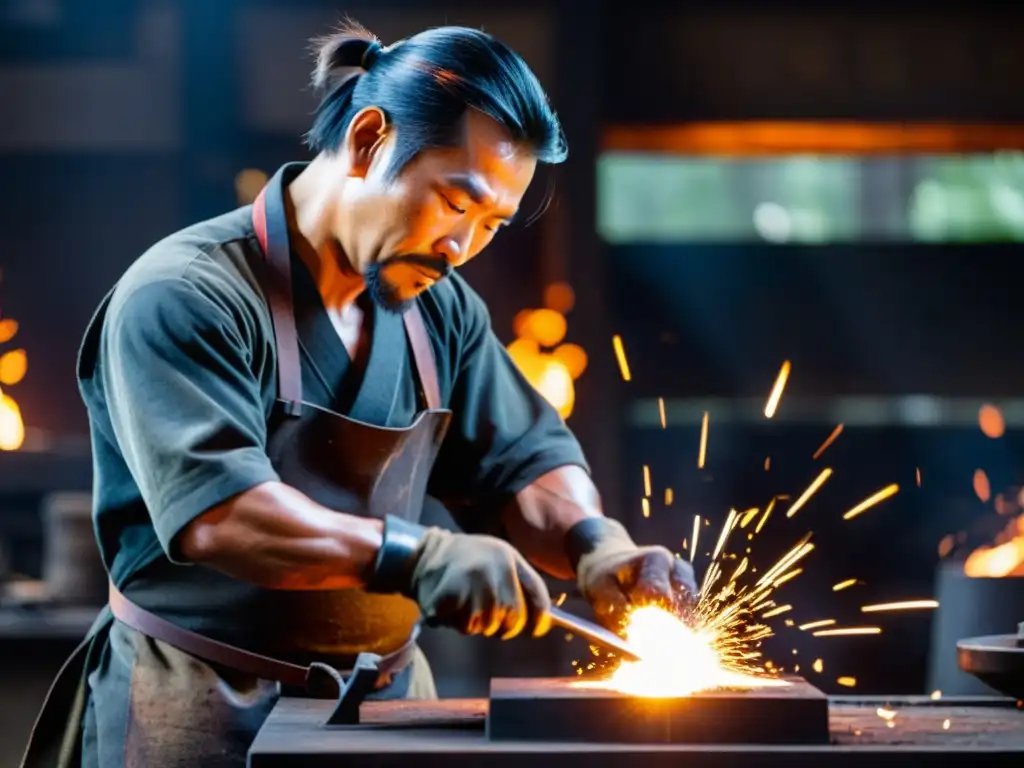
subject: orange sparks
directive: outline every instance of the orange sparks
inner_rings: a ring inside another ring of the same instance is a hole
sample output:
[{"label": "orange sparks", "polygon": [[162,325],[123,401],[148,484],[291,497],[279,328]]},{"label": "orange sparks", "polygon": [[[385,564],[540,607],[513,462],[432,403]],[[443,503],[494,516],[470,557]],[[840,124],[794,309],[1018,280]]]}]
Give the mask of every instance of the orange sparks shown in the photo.
[{"label": "orange sparks", "polygon": [[815,672],[820,673],[823,671],[823,660],[819,658],[813,662],[812,668]]},{"label": "orange sparks", "polygon": [[648,465],[644,465],[643,468],[644,493],[645,497],[650,497],[652,494],[650,470]]},{"label": "orange sparks", "polygon": [[861,611],[866,613],[906,610],[927,609],[934,609],[940,606],[938,601],[927,599],[925,600],[911,600],[905,601],[861,606]]},{"label": "orange sparks", "polygon": [[764,463],[764,471],[770,471],[771,458],[770,456],[765,458]]},{"label": "orange sparks", "polygon": [[772,389],[765,407],[764,414],[766,418],[771,419],[775,414],[791,370],[791,365],[789,361],[784,361]]},{"label": "orange sparks", "polygon": [[703,413],[698,460],[698,468],[703,469],[705,465],[708,433],[709,415],[708,411]]},{"label": "orange sparks", "polygon": [[855,579],[850,579],[837,583],[832,588],[833,592],[837,592],[852,586],[858,583],[858,580],[854,578]]},{"label": "orange sparks", "polygon": [[774,587],[777,588],[804,572],[802,568],[798,568],[789,572],[778,578],[774,583]]},{"label": "orange sparks", "polygon": [[642,513],[645,518],[650,518],[650,503],[649,498],[643,497],[641,501],[642,507]]},{"label": "orange sparks", "polygon": [[613,336],[613,347],[623,380],[627,382],[631,381],[631,373],[625,353],[624,347],[621,336],[617,334]]},{"label": "orange sparks", "polygon": [[700,530],[700,516],[695,514],[691,541],[692,543],[690,553],[690,560],[692,563],[697,550],[698,542],[698,538]]},{"label": "orange sparks", "polygon": [[973,488],[976,495],[983,503],[987,503],[991,497],[991,489],[988,477],[983,470],[977,469],[974,474],[973,479]]},{"label": "orange sparks", "polygon": [[762,618],[770,618],[776,616],[789,611],[792,609],[792,605],[783,605],[772,609],[768,611],[761,615]]},{"label": "orange sparks", "polygon": [[667,487],[664,492],[664,505],[669,506],[673,503],[674,497],[674,493],[672,488]]},{"label": "orange sparks", "polygon": [[556,606],[561,606],[565,601],[567,597],[567,593],[564,592],[560,594],[555,603]]},{"label": "orange sparks", "polygon": [[719,539],[711,557],[712,561],[716,560],[723,549],[729,534],[735,525],[737,514],[735,509],[730,509],[729,514],[722,528]]},{"label": "orange sparks", "polygon": [[806,631],[812,629],[835,625],[837,620],[831,619],[824,619],[800,625],[798,628],[802,631]]},{"label": "orange sparks", "polygon": [[947,730],[949,729],[951,724],[951,720],[947,718],[943,721],[942,726],[943,730]]},{"label": "orange sparks", "polygon": [[872,635],[881,634],[882,631],[880,627],[851,627],[847,628],[840,628],[815,631],[811,634],[816,637],[843,636]]},{"label": "orange sparks", "polygon": [[837,684],[846,687],[852,688],[856,686],[856,678],[848,676],[844,676],[837,678]]},{"label": "orange sparks", "polygon": [[667,422],[664,398],[659,397],[658,399],[659,413],[661,426],[663,429],[667,428]]},{"label": "orange sparks", "polygon": [[754,507],[749,509],[744,512],[739,523],[740,528],[745,528],[759,512],[758,508]]},{"label": "orange sparks", "polygon": [[922,483],[922,477],[920,468],[918,467],[915,471],[915,475],[916,483],[917,487],[921,487]]},{"label": "orange sparks", "polygon": [[767,506],[763,515],[755,528],[754,534],[759,534],[767,520],[775,504],[776,498],[773,497]]},{"label": "orange sparks", "polygon": [[884,720],[889,721],[893,720],[896,717],[897,713],[895,710],[880,707],[876,709],[877,715]]},{"label": "orange sparks", "polygon": [[817,460],[824,452],[837,438],[841,433],[843,429],[843,424],[840,423],[813,454],[812,456],[812,460]]},{"label": "orange sparks", "polygon": [[808,554],[816,547],[808,541],[810,534],[808,534],[786,554],[782,557],[765,573],[761,577],[755,585],[757,587],[761,587],[772,584],[775,579],[782,573]]},{"label": "orange sparks", "polygon": [[930,695],[930,699],[934,701],[935,700],[940,700],[942,695],[941,690],[934,690]]},{"label": "orange sparks", "polygon": [[832,468],[825,468],[818,476],[795,502],[790,507],[785,514],[787,518],[793,517],[797,512],[829,478],[832,474]]},{"label": "orange sparks", "polygon": [[864,500],[848,511],[843,516],[843,520],[850,520],[884,500],[893,496],[900,490],[898,484],[890,484]]}]

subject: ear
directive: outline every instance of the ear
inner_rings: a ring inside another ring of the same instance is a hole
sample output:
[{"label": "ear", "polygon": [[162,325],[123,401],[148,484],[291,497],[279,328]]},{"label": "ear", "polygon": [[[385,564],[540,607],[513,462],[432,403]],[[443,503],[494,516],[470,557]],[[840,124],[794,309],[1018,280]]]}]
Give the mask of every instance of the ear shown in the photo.
[{"label": "ear", "polygon": [[382,109],[371,106],[360,110],[352,119],[346,134],[344,148],[348,158],[349,177],[364,178],[368,173],[373,160],[384,144],[389,133],[387,119]]}]

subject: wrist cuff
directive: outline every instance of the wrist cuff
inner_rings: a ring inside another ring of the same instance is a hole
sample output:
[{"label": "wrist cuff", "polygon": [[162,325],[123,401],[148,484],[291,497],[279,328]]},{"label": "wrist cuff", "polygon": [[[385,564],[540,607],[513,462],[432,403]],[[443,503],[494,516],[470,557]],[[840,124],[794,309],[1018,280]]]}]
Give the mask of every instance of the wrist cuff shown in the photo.
[{"label": "wrist cuff", "polygon": [[632,545],[632,540],[625,528],[618,521],[605,517],[588,517],[573,525],[565,535],[564,544],[564,550],[574,572],[578,570],[579,561],[586,555],[595,550],[599,544],[611,538],[620,538]]},{"label": "wrist cuff", "polygon": [[420,545],[427,531],[426,527],[389,515],[384,522],[382,543],[377,555],[372,574],[366,589],[371,592],[380,593],[405,593],[409,590],[412,573],[415,567]]}]

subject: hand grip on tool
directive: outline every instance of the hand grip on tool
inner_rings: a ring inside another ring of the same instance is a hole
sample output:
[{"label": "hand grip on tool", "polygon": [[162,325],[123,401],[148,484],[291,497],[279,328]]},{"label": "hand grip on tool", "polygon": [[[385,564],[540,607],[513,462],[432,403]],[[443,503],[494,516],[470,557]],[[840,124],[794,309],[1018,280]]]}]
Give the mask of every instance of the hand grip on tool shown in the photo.
[{"label": "hand grip on tool", "polygon": [[622,658],[632,661],[642,660],[640,654],[625,640],[614,633],[592,622],[570,614],[553,605],[550,611],[552,623],[594,643],[614,651]]}]

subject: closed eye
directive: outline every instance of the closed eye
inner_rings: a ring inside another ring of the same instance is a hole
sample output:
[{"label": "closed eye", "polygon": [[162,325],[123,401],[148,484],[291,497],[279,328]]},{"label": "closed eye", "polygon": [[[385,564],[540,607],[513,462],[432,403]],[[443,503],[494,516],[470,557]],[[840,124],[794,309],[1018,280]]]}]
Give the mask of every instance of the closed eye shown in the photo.
[{"label": "closed eye", "polygon": [[460,214],[465,214],[466,210],[455,205],[447,196],[441,195],[442,198],[447,206],[453,211]]}]

